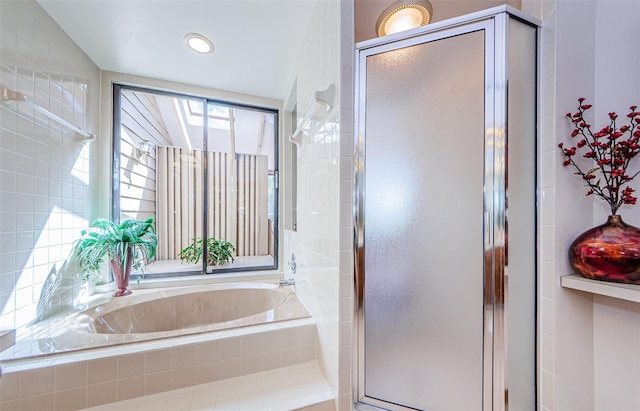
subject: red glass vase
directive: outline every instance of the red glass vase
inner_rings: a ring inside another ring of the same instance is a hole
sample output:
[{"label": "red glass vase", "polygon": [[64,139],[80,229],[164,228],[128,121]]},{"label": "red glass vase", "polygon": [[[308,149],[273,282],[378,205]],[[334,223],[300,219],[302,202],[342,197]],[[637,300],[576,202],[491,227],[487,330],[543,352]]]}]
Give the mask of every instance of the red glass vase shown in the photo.
[{"label": "red glass vase", "polygon": [[623,222],[619,215],[611,215],[605,224],[593,228],[581,234],[571,245],[569,252],[569,257],[571,265],[576,272],[587,278],[605,281],[636,284],[640,284],[640,230]]}]

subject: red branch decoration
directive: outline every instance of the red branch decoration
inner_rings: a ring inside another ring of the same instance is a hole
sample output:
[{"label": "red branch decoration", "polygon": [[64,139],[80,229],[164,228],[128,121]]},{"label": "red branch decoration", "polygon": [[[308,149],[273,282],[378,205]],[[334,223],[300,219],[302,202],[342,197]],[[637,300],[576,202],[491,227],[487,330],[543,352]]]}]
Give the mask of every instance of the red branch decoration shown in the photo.
[{"label": "red branch decoration", "polygon": [[[627,115],[628,123],[618,128],[616,122],[618,115],[614,112],[608,112],[610,124],[596,132],[592,132],[591,127],[584,118],[584,113],[593,106],[589,104],[584,104],[586,98],[578,98],[578,112],[565,114],[575,126],[570,137],[579,139],[576,145],[566,149],[563,143],[557,144],[565,157],[564,166],[572,166],[577,170],[575,174],[581,177],[588,189],[586,195],[597,195],[610,205],[612,216],[616,214],[618,209],[624,204],[635,205],[638,199],[631,194],[636,190],[627,185],[623,190],[622,186],[632,181],[640,172],[640,170],[631,176],[627,175],[627,169],[631,160],[640,153],[640,112],[636,111],[637,106],[631,106],[630,111]],[[585,152],[582,157],[594,160],[594,167],[584,173],[574,159],[579,149]]]}]

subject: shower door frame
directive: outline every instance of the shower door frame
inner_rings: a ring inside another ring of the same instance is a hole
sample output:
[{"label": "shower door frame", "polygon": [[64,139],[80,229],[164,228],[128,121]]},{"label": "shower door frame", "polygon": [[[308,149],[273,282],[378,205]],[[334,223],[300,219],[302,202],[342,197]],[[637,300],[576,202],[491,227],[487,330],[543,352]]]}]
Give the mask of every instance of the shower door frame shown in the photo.
[{"label": "shower door frame", "polygon": [[513,18],[540,27],[540,23],[510,6],[505,5],[380,38],[356,44],[355,58],[354,163],[354,272],[355,276],[354,293],[354,326],[355,340],[353,356],[353,382],[354,402],[362,403],[387,409],[410,410],[414,409],[365,396],[365,347],[364,288],[365,276],[364,257],[365,245],[364,237],[365,221],[364,198],[365,194],[366,76],[366,59],[373,55],[479,31],[484,31],[485,60],[484,155],[484,207],[483,236],[484,252],[491,254],[491,273],[484,272],[483,310],[482,411],[508,410],[506,371],[506,354],[505,305],[507,290],[505,286],[505,253],[506,213],[505,195],[507,123],[507,36],[509,19]]}]

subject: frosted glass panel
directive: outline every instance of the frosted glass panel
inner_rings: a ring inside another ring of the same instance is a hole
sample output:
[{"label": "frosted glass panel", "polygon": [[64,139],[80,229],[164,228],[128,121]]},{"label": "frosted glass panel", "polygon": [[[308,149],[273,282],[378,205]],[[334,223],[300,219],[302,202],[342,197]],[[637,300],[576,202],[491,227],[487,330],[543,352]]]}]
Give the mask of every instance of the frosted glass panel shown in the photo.
[{"label": "frosted glass panel", "polygon": [[507,185],[508,257],[505,271],[507,288],[506,307],[507,349],[508,354],[507,387],[509,394],[510,409],[520,411],[535,410],[535,254],[535,195],[536,109],[535,105],[536,83],[536,29],[519,21],[510,19],[508,49],[509,84],[508,107],[509,116],[508,129],[508,178]]},{"label": "frosted glass panel", "polygon": [[364,216],[365,220],[365,396],[419,409],[438,410],[478,410],[482,408],[483,286],[484,245],[483,240],[484,88],[484,31],[480,31],[369,56],[366,65],[365,190]]}]

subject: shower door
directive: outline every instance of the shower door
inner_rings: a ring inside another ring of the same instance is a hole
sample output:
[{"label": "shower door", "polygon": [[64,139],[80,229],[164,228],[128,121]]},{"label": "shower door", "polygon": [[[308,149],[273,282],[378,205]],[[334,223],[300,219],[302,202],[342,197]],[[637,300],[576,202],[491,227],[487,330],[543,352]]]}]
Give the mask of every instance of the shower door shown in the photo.
[{"label": "shower door", "polygon": [[[501,81],[506,74],[507,48],[503,37],[513,24],[502,14],[399,39],[372,41],[359,46],[357,66],[356,165],[356,321],[358,341],[355,359],[357,401],[388,409],[447,410],[456,411],[498,410],[507,408],[504,304],[506,276],[506,82]],[[534,392],[535,314],[526,310],[527,328],[524,333],[526,349],[518,352],[532,360],[523,371],[527,409],[534,409],[535,400],[526,396]],[[529,83],[533,82],[533,101],[523,105],[517,103],[531,130],[522,132],[532,153],[521,153],[525,166],[532,167],[535,150],[535,102],[535,65],[535,32],[533,28],[533,64]],[[522,249],[529,268],[522,303],[535,307],[535,230],[525,231]],[[527,230],[535,225],[535,169],[531,167],[520,182],[527,202],[519,216]]]}]

